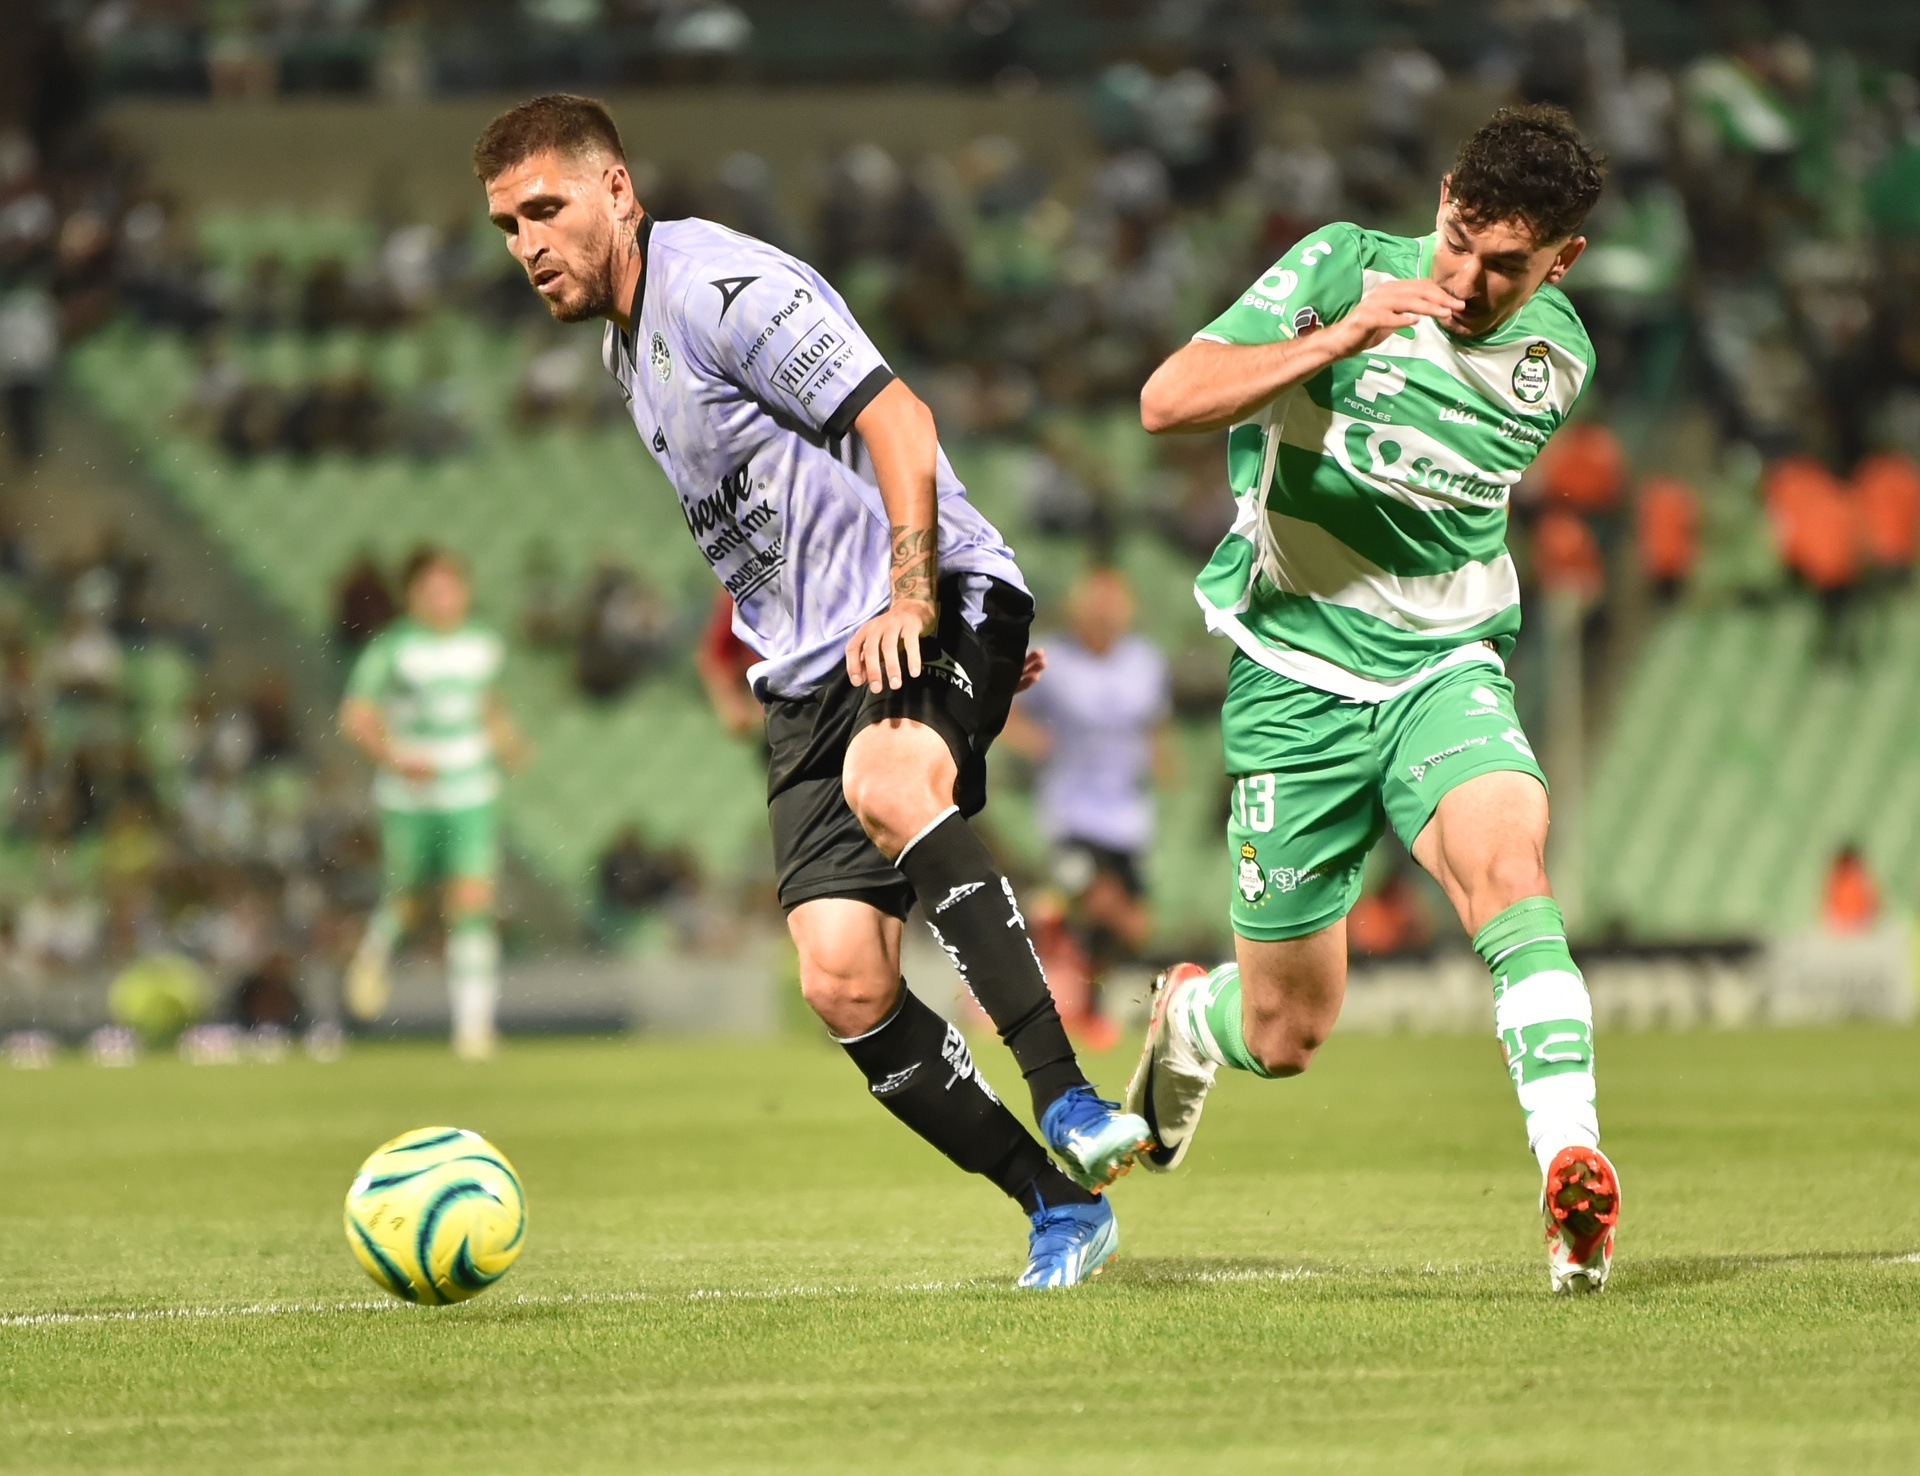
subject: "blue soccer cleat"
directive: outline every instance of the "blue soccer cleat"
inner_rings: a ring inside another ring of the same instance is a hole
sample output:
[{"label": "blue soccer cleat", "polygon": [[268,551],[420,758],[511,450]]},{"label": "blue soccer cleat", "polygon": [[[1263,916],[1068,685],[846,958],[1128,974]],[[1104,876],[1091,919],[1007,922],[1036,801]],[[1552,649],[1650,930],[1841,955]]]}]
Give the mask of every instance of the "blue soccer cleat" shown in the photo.
[{"label": "blue soccer cleat", "polygon": [[1152,1132],[1144,1118],[1121,1110],[1118,1104],[1099,1098],[1090,1086],[1080,1086],[1069,1091],[1050,1104],[1041,1120],[1042,1136],[1064,1163],[1070,1176],[1085,1189],[1099,1191],[1131,1169],[1135,1155],[1153,1142]]},{"label": "blue soccer cleat", "polygon": [[1119,1237],[1116,1217],[1110,1205],[1102,1198],[1093,1203],[1044,1207],[1031,1217],[1029,1264],[1015,1285],[1020,1288],[1050,1288],[1075,1286],[1096,1277],[1117,1252]]}]

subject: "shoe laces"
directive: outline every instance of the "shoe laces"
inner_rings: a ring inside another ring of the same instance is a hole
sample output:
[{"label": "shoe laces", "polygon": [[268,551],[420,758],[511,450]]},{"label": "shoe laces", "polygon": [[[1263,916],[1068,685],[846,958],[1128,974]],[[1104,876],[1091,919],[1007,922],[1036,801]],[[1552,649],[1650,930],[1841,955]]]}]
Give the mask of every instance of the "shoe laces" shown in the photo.
[{"label": "shoe laces", "polygon": [[1065,1132],[1096,1130],[1120,1110],[1119,1104],[1100,1098],[1090,1086],[1074,1087],[1051,1104],[1044,1115],[1043,1129],[1050,1139],[1056,1139]]},{"label": "shoe laces", "polygon": [[1044,1207],[1031,1217],[1030,1260],[1054,1259],[1072,1254],[1104,1224],[1106,1215],[1098,1213],[1105,1205],[1064,1204]]}]

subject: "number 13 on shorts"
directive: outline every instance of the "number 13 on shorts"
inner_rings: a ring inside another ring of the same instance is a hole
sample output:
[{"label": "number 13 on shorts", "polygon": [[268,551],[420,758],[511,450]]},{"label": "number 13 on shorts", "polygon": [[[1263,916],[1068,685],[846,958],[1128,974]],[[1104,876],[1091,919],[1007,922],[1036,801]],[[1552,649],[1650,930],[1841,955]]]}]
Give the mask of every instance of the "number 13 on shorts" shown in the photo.
[{"label": "number 13 on shorts", "polygon": [[1232,795],[1233,818],[1239,826],[1255,832],[1266,833],[1273,830],[1275,810],[1274,804],[1275,778],[1271,772],[1243,776],[1235,783]]}]

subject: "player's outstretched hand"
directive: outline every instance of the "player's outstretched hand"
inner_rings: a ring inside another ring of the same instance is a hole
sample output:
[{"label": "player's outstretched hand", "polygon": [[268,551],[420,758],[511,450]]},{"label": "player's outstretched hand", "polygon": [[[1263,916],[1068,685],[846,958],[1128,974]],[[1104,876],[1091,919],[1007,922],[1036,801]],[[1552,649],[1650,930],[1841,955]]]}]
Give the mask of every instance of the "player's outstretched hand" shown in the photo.
[{"label": "player's outstretched hand", "polygon": [[1387,280],[1368,290],[1350,313],[1322,331],[1334,334],[1343,358],[1374,348],[1399,329],[1415,324],[1421,317],[1447,319],[1466,309],[1466,303],[1425,277]]},{"label": "player's outstretched hand", "polygon": [[937,608],[928,602],[902,601],[870,619],[855,633],[847,648],[847,670],[851,685],[866,685],[873,694],[888,688],[899,690],[907,676],[919,677],[922,670],[920,643],[923,636],[931,636],[937,628]]},{"label": "player's outstretched hand", "polygon": [[1040,648],[1031,648],[1026,654],[1020,676],[1016,684],[1016,693],[1027,691],[1035,684],[1046,668],[1047,663],[1044,650]]}]

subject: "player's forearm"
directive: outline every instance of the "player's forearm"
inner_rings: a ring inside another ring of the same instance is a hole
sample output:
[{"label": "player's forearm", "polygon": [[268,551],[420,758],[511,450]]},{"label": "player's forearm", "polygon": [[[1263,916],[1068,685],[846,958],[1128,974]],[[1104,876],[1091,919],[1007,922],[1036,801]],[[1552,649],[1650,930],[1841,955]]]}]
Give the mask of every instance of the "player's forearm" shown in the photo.
[{"label": "player's forearm", "polygon": [[889,582],[892,605],[934,604],[937,576],[938,506],[936,476],[938,448],[937,431],[930,410],[897,379],[878,395],[854,422],[873,465],[890,530]]},{"label": "player's forearm", "polygon": [[1336,336],[1324,330],[1273,344],[1232,345],[1203,340],[1192,340],[1167,359],[1146,382],[1140,400],[1142,425],[1151,433],[1215,431],[1239,423],[1280,394],[1307,379],[1341,356]]},{"label": "player's forearm", "polygon": [[339,728],[344,736],[378,765],[391,766],[394,760],[392,748],[379,714],[370,704],[356,699],[350,699],[340,709]]},{"label": "player's forearm", "polygon": [[509,769],[518,768],[530,755],[530,745],[497,696],[490,693],[482,718],[492,750]]}]

